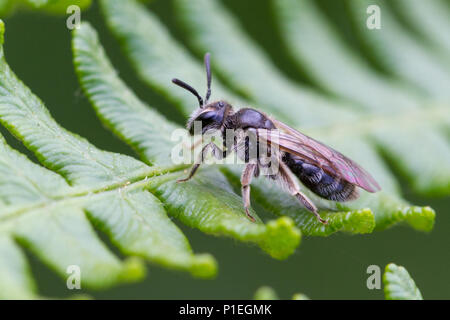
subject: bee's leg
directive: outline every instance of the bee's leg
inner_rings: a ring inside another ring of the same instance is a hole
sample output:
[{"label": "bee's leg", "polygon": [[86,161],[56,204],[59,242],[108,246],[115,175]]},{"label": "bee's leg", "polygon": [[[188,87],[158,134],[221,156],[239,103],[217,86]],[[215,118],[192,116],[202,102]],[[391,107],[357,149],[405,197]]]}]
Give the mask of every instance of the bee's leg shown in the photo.
[{"label": "bee's leg", "polygon": [[306,195],[305,195],[298,190],[295,190],[295,191],[291,193],[304,205],[306,209],[313,213],[318,220],[319,221],[324,224],[328,224],[327,220],[321,218],[318,212],[318,210],[317,208],[311,200],[306,197]]},{"label": "bee's leg", "polygon": [[299,191],[297,191],[296,194],[294,194],[299,201],[310,211],[314,214],[319,221],[324,224],[328,224],[328,222],[320,217],[317,207],[311,202],[311,200],[307,198],[304,194]]},{"label": "bee's leg", "polygon": [[199,140],[193,143],[190,148],[191,152],[193,150],[203,142],[203,139],[199,139]]},{"label": "bee's leg", "polygon": [[191,179],[194,175],[198,169],[200,165],[200,163],[197,163],[193,165],[189,174],[188,177],[187,177],[183,179],[178,179],[176,182],[178,183],[185,182]]},{"label": "bee's leg", "polygon": [[177,180],[178,183],[183,182],[185,182],[191,179],[194,175],[207,155],[208,152],[210,148],[213,148],[212,152],[214,156],[218,159],[222,159],[224,155],[221,150],[218,146],[211,142],[204,146],[198,160],[196,162],[192,167],[190,172],[187,178]]},{"label": "bee's leg", "polygon": [[216,159],[221,160],[227,157],[227,151],[225,150],[219,149],[221,148],[216,145],[217,144],[211,143],[212,153],[213,155]]},{"label": "bee's leg", "polygon": [[198,159],[192,167],[190,172],[187,178],[177,180],[177,183],[185,182],[189,180],[193,177],[203,161],[206,156],[208,151],[211,146],[209,145],[212,143],[208,143],[208,144],[204,146],[200,154]]},{"label": "bee's leg", "polygon": [[281,162],[280,165],[279,172],[281,175],[289,192],[299,200],[305,208],[312,212],[320,222],[324,224],[328,224],[328,222],[320,217],[319,213],[317,208],[311,200],[307,198],[304,194],[300,192],[300,189],[297,183],[293,177],[289,169],[285,164]]},{"label": "bee's leg", "polygon": [[257,167],[257,164],[255,164],[249,163],[251,164],[247,164],[243,172],[242,173],[241,180],[242,190],[242,194],[244,205],[244,206],[247,216],[251,221],[255,222],[255,218],[249,213],[250,203],[250,187],[251,181],[254,175],[254,173]]}]

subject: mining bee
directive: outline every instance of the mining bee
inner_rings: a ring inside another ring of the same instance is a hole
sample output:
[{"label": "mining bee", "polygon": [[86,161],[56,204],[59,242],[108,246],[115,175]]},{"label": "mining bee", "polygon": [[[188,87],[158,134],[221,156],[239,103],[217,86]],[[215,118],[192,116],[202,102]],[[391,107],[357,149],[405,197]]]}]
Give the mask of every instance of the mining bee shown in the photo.
[{"label": "mining bee", "polygon": [[252,158],[249,151],[252,147],[251,139],[242,135],[235,136],[232,142],[232,148],[228,148],[226,133],[228,129],[239,130],[257,137],[256,144],[265,143],[270,157],[277,159],[278,169],[276,174],[266,174],[269,178],[278,182],[285,190],[298,199],[303,206],[314,214],[320,222],[326,224],[326,220],[322,219],[315,204],[302,193],[296,178],[300,180],[303,185],[322,198],[333,201],[342,202],[353,200],[359,197],[357,186],[372,193],[381,189],[372,176],[356,163],[335,150],[314,139],[307,136],[285,124],[257,110],[250,108],[243,108],[235,111],[230,104],[223,100],[208,102],[211,95],[211,81],[210,56],[208,52],[204,57],[207,79],[207,92],[204,100],[193,87],[178,79],[172,79],[173,83],[191,92],[198,100],[199,108],[193,112],[187,124],[187,129],[193,134],[193,124],[198,120],[201,124],[201,134],[215,130],[221,133],[224,143],[223,150],[214,143],[208,143],[202,148],[201,157],[193,166],[187,178],[176,181],[185,182],[193,177],[206,155],[210,152],[217,158],[222,159],[228,156],[231,151],[243,150],[241,156],[245,161],[245,167],[241,176],[242,193],[244,208],[249,219],[255,221],[249,212],[250,204],[250,185],[253,177],[259,177],[263,165],[261,159],[262,155],[257,152]]}]

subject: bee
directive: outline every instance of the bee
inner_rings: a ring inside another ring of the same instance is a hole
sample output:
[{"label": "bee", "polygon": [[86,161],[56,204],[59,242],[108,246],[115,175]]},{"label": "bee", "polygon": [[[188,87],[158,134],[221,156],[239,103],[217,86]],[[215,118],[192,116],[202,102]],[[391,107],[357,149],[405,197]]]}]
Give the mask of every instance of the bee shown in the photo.
[{"label": "bee", "polygon": [[173,83],[191,92],[198,100],[199,108],[193,112],[187,124],[187,129],[193,134],[193,122],[200,122],[202,134],[213,131],[219,131],[222,136],[224,143],[223,150],[214,143],[209,143],[202,147],[201,158],[192,167],[189,174],[185,179],[181,179],[176,182],[185,182],[191,179],[197,171],[204,158],[211,152],[217,159],[222,159],[228,156],[231,151],[243,150],[242,157],[245,161],[245,167],[241,176],[241,188],[243,203],[247,216],[250,220],[255,221],[249,211],[250,205],[250,185],[253,178],[260,175],[265,164],[261,161],[264,156],[257,152],[253,157],[249,156],[252,142],[240,134],[232,142],[232,148],[228,148],[224,141],[227,141],[226,132],[230,129],[239,130],[257,137],[256,144],[264,143],[267,145],[269,157],[275,159],[278,166],[276,174],[266,174],[269,178],[276,181],[288,192],[293,196],[322,223],[327,224],[326,220],[322,219],[315,204],[302,192],[296,178],[307,188],[320,197],[329,200],[340,202],[354,200],[359,197],[358,187],[372,193],[379,191],[380,187],[373,177],[359,165],[339,152],[314,139],[303,134],[284,123],[253,108],[242,108],[235,111],[231,105],[223,100],[209,102],[211,94],[211,81],[210,54],[206,53],[204,59],[207,81],[207,91],[204,100],[193,87],[178,79],[172,79]]}]

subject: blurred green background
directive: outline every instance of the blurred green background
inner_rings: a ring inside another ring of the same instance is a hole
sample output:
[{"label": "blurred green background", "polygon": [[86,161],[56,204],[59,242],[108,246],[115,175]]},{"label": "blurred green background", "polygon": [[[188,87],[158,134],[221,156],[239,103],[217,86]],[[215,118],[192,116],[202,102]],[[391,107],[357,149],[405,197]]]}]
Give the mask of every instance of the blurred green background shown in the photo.
[{"label": "blurred green background", "polygon": [[[212,252],[219,262],[219,274],[215,280],[197,280],[185,274],[165,270],[156,266],[150,266],[147,278],[141,283],[115,287],[106,291],[96,292],[82,290],[77,292],[67,290],[65,283],[32,256],[28,255],[40,291],[44,296],[63,297],[78,293],[87,293],[97,298],[186,299],[247,299],[252,297],[255,290],[262,285],[272,286],[282,298],[289,298],[296,292],[304,293],[313,299],[383,299],[382,290],[369,290],[366,286],[367,275],[366,270],[369,265],[379,265],[382,271],[387,263],[392,262],[405,266],[415,280],[425,299],[450,299],[450,243],[448,232],[450,221],[450,197],[438,199],[419,198],[403,184],[405,197],[416,205],[431,205],[437,212],[435,228],[428,234],[418,232],[406,227],[398,226],[385,231],[366,235],[355,235],[335,234],[327,238],[313,237],[303,237],[302,243],[294,255],[284,261],[276,261],[253,247],[224,238],[211,237],[179,224],[197,252]],[[100,148],[133,155],[128,147],[103,128],[87,100],[82,93],[74,72],[70,47],[71,35],[66,26],[65,16],[58,17],[22,11],[4,19],[7,26],[5,52],[9,64],[21,80],[42,99],[56,120],[67,129],[83,136]],[[304,76],[294,71],[293,64],[280,48],[281,41],[273,24],[268,1],[252,1],[228,0],[223,2],[238,17],[248,33],[266,50],[276,65],[287,75],[295,81],[308,83]],[[94,3],[88,11],[82,13],[82,20],[90,21],[98,31],[108,55],[121,76],[140,98],[148,102],[169,118],[179,123],[184,123],[185,119],[168,103],[138,80],[116,42],[108,31],[99,12],[98,3]],[[171,2],[166,0],[155,0],[148,5],[171,29],[179,40],[184,41],[174,25]],[[337,1],[320,1],[319,5],[352,42],[352,35],[346,31],[348,26]],[[3,127],[1,132],[13,146],[31,156]]]}]

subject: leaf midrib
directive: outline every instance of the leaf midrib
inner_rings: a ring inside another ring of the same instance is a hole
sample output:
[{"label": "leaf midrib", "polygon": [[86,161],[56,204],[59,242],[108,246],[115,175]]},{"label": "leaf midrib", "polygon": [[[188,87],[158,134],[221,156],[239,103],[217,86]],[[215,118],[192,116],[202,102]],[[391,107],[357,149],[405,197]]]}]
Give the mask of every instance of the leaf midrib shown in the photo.
[{"label": "leaf midrib", "polygon": [[95,196],[100,197],[107,196],[111,191],[118,190],[126,190],[128,192],[136,189],[143,188],[151,181],[149,177],[154,179],[169,175],[169,174],[181,171],[187,167],[187,165],[177,165],[179,166],[163,167],[150,167],[151,170],[146,170],[133,177],[126,179],[123,181],[104,185],[95,189],[79,188],[72,188],[73,192],[69,192],[64,195],[57,196],[52,198],[47,198],[51,201],[44,201],[33,203],[33,204],[16,207],[4,211],[0,217],[0,224],[32,211],[50,206],[55,207],[65,204],[70,204],[71,202],[84,203],[91,200]]}]

